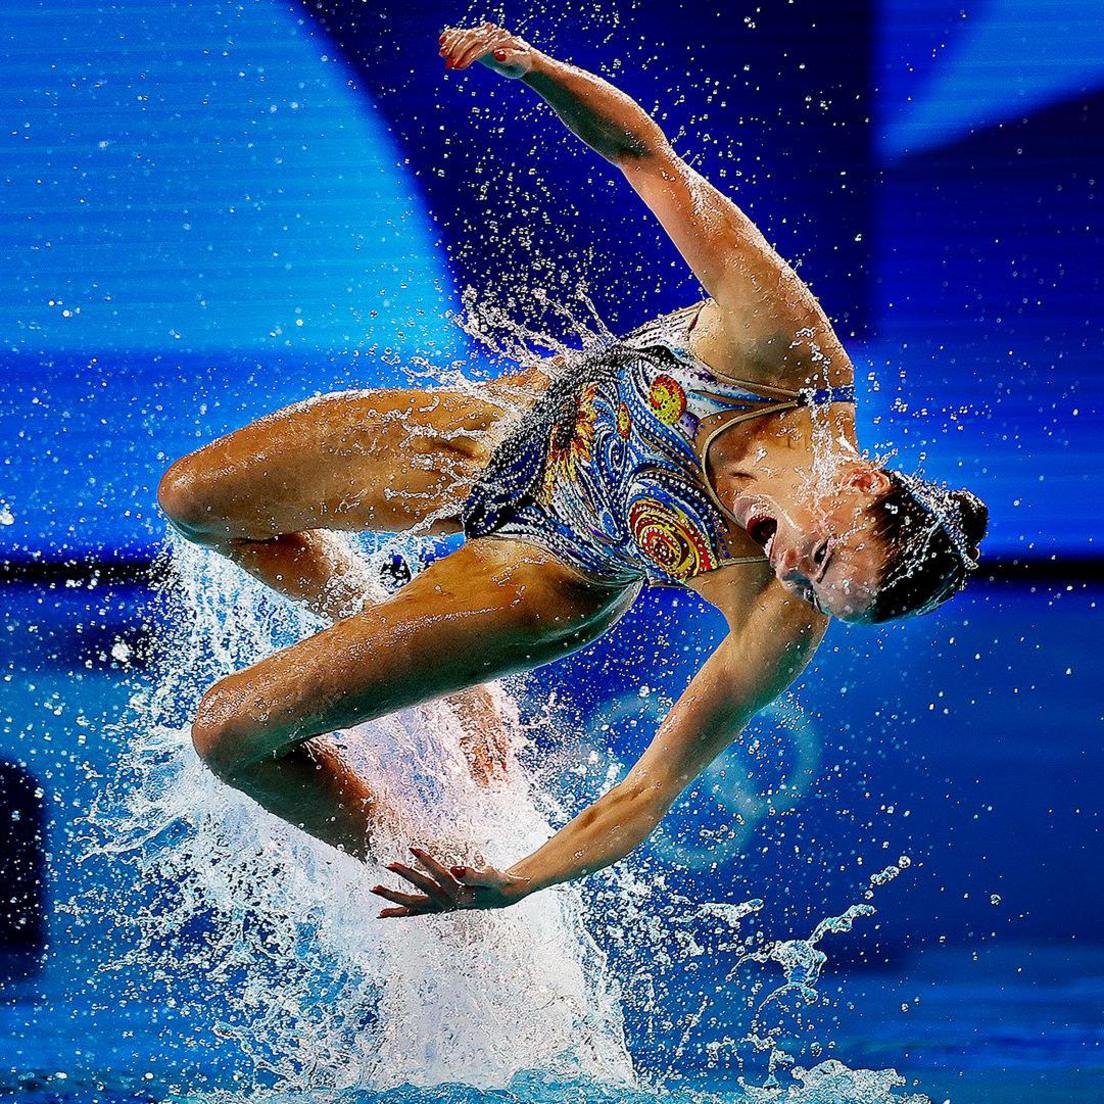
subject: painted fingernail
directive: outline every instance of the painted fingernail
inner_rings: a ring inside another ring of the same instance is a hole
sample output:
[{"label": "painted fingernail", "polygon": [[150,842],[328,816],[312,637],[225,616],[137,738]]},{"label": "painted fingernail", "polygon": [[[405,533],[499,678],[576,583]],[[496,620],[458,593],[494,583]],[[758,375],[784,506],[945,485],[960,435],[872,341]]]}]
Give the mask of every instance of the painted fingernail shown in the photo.
[{"label": "painted fingernail", "polygon": [[465,867],[457,866],[452,866],[451,869],[451,873],[455,876],[460,877],[464,872]]},{"label": "painted fingernail", "polygon": [[498,49],[494,51],[494,55],[497,60],[502,61],[506,59],[506,51],[503,49]]}]

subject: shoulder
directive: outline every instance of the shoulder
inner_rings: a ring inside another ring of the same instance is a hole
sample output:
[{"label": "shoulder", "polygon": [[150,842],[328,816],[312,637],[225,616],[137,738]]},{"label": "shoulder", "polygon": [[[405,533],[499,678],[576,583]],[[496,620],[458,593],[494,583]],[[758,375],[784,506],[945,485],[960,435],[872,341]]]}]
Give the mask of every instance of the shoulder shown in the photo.
[{"label": "shoulder", "polygon": [[855,376],[852,363],[830,321],[811,297],[809,302],[790,310],[769,312],[724,310],[713,300],[706,301],[689,336],[691,352],[721,375],[765,385],[800,390],[816,381],[836,386],[851,385]]}]

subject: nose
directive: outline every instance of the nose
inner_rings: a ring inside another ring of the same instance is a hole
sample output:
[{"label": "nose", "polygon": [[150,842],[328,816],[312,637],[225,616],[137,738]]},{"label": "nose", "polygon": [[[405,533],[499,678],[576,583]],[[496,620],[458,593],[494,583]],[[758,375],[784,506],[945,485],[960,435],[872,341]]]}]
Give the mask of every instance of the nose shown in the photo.
[{"label": "nose", "polygon": [[780,550],[775,560],[775,570],[778,577],[784,580],[792,576],[799,558],[796,549],[791,545]]},{"label": "nose", "polygon": [[815,605],[816,605],[815,588],[807,573],[801,570],[796,562],[797,557],[791,553],[788,559],[784,557],[776,572],[776,576],[787,592]]}]

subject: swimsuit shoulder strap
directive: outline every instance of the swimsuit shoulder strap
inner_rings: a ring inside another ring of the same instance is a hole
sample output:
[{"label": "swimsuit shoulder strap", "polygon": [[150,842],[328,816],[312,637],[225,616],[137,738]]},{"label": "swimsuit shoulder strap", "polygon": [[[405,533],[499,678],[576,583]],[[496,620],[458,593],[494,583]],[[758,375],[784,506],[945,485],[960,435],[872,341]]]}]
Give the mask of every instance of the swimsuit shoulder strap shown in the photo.
[{"label": "swimsuit shoulder strap", "polygon": [[[685,387],[687,401],[700,421],[694,444],[706,490],[723,517],[738,525],[738,521],[720,500],[708,471],[709,449],[721,435],[738,423],[807,406],[825,406],[835,402],[855,402],[853,385],[798,390],[744,380],[718,371],[700,360],[690,349],[690,334],[708,300],[703,301],[660,317],[636,329],[623,339],[624,343],[638,349],[660,346],[670,350],[684,370],[681,382]],[[724,564],[762,563],[762,556],[727,559]]]}]

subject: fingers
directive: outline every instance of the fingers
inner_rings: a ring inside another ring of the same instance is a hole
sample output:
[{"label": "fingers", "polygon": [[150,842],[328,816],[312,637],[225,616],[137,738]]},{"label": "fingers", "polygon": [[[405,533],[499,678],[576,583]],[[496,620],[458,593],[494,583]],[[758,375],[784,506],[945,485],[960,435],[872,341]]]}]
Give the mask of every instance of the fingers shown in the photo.
[{"label": "fingers", "polygon": [[395,862],[387,865],[389,870],[410,882],[443,907],[449,907],[452,903],[452,895],[448,890],[454,883],[450,876],[446,875],[446,883],[444,887],[432,878],[402,863]]},{"label": "fingers", "polygon": [[440,45],[439,54],[445,58],[445,68],[452,68],[454,56],[460,42],[468,32],[458,28],[446,28],[442,33],[439,40]]},{"label": "fingers", "polygon": [[435,908],[435,903],[427,896],[417,895],[404,893],[381,885],[372,888],[371,892],[380,897],[395,904],[423,911]]},{"label": "fingers", "polygon": [[481,27],[465,29],[448,28],[440,35],[440,55],[446,59],[446,68],[457,69],[465,69],[479,58],[490,52],[496,43],[507,43],[510,37],[502,28],[490,23],[484,23]]},{"label": "fingers", "polygon": [[495,880],[488,872],[477,871],[469,867],[459,866],[453,866],[450,871],[452,877],[457,881],[466,886],[478,887],[491,886]]},{"label": "fingers", "polygon": [[378,918],[390,918],[426,915],[439,913],[442,909],[436,902],[428,897],[403,893],[378,884],[370,892],[400,907],[382,909],[378,914]]},{"label": "fingers", "polygon": [[446,68],[455,69],[465,68],[467,64],[462,64],[462,59],[469,55],[473,47],[478,45],[485,35],[482,29],[461,31],[449,40],[446,58]]},{"label": "fingers", "polygon": [[454,880],[450,870],[435,859],[427,852],[421,848],[411,847],[411,851],[415,856],[430,872],[437,881],[445,884],[449,884]]},{"label": "fingers", "polygon": [[490,52],[493,45],[502,38],[502,33],[496,28],[482,30],[473,35],[470,41],[465,43],[459,54],[454,60],[453,67],[457,69],[463,69],[469,66],[478,58]]},{"label": "fingers", "polygon": [[463,33],[459,28],[447,28],[442,33],[439,40],[440,46],[439,54],[446,59],[446,67],[451,67],[451,55],[454,47],[457,41]]}]

